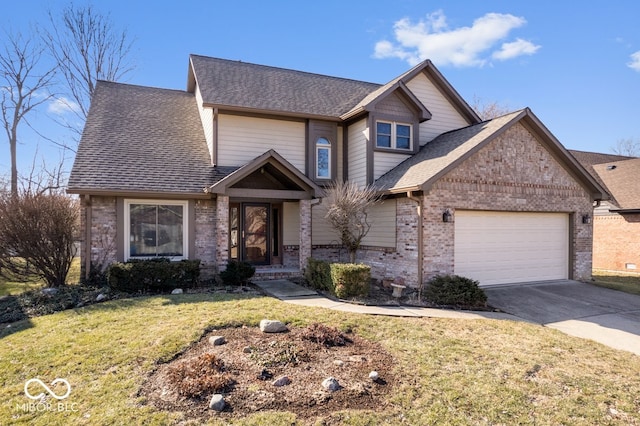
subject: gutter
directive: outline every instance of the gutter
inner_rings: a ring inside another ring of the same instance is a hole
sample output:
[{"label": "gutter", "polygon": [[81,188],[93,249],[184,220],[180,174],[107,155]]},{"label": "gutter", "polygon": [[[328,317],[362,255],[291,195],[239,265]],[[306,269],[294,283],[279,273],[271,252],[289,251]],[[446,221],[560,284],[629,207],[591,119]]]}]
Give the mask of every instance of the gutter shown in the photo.
[{"label": "gutter", "polygon": [[409,190],[406,194],[408,199],[417,202],[418,220],[418,288],[418,298],[420,299],[422,295],[423,283],[423,267],[424,263],[423,246],[423,216],[422,212],[423,208],[422,199],[421,197],[416,197],[413,195],[413,191]]}]

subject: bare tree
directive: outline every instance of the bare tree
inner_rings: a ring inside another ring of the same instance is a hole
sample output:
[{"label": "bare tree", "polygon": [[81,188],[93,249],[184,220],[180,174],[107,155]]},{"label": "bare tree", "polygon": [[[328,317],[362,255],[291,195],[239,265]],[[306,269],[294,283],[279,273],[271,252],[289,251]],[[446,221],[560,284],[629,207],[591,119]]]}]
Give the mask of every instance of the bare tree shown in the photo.
[{"label": "bare tree", "polygon": [[23,38],[19,32],[14,34],[8,34],[5,43],[0,52],[0,89],[1,93],[0,106],[2,117],[2,124],[7,136],[10,148],[11,166],[11,174],[10,181],[11,193],[15,196],[18,192],[18,173],[17,160],[18,128],[23,122],[28,125],[27,115],[40,105],[48,101],[53,95],[48,92],[55,74],[55,69],[40,70],[43,47],[31,39]]},{"label": "bare tree", "polygon": [[39,194],[24,192],[14,196],[8,195],[0,196],[0,274],[27,275],[32,271],[46,282],[48,287],[57,287],[64,284],[75,252],[74,238],[78,224],[78,201],[61,193]]},{"label": "bare tree", "polygon": [[619,155],[634,157],[640,157],[640,140],[628,138],[629,139],[621,139],[616,142],[616,145],[610,148],[613,153]]},{"label": "bare tree", "polygon": [[81,124],[69,122],[62,123],[79,136],[87,116],[91,99],[97,80],[119,81],[134,68],[128,58],[133,46],[127,32],[116,30],[109,15],[104,15],[97,11],[90,5],[78,6],[70,3],[58,16],[49,11],[49,17],[52,30],[45,30],[43,38],[55,60],[68,90],[68,97],[62,97],[58,100],[66,104],[69,110],[75,113]]},{"label": "bare tree", "polygon": [[380,198],[374,187],[368,186],[361,188],[355,183],[351,181],[346,182],[336,181],[329,185],[326,191],[326,197],[330,202],[325,218],[338,233],[344,247],[349,251],[351,263],[355,263],[356,255],[363,239],[369,232],[371,225],[368,221],[368,212],[369,208],[378,202]]},{"label": "bare tree", "polygon": [[510,109],[507,105],[502,105],[495,101],[491,102],[486,102],[481,98],[475,95],[474,95],[472,104],[471,106],[474,110],[480,117],[483,120],[489,120],[506,114],[512,111]]}]

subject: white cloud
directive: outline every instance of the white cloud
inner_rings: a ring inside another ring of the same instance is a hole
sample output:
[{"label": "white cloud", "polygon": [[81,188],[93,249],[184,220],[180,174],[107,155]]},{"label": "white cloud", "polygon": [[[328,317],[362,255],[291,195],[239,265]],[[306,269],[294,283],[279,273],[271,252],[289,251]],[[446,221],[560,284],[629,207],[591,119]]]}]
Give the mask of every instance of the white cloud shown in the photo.
[{"label": "white cloud", "polygon": [[640,51],[638,51],[630,55],[631,61],[627,63],[627,66],[636,71],[640,72]]},{"label": "white cloud", "polygon": [[529,41],[518,38],[516,41],[512,42],[503,43],[501,48],[499,51],[495,51],[492,55],[493,58],[499,60],[505,60],[512,59],[519,56],[526,55],[533,55],[541,46],[533,44]]},{"label": "white cloud", "polygon": [[49,103],[47,108],[48,112],[57,115],[63,115],[70,112],[78,112],[80,109],[78,104],[72,100],[67,98],[63,96],[64,97],[55,98]]},{"label": "white cloud", "polygon": [[423,20],[413,23],[407,18],[403,18],[394,24],[395,43],[387,40],[380,41],[375,45],[374,58],[398,58],[406,61],[413,65],[425,59],[429,59],[438,65],[453,65],[458,67],[473,66],[484,66],[493,52],[494,58],[502,60],[509,59],[525,54],[531,55],[541,47],[520,38],[514,42],[503,43],[500,50],[493,50],[496,44],[507,37],[512,30],[526,24],[526,19],[508,14],[489,13],[475,20],[472,26],[468,26],[450,29],[443,12],[439,10],[430,14]]}]

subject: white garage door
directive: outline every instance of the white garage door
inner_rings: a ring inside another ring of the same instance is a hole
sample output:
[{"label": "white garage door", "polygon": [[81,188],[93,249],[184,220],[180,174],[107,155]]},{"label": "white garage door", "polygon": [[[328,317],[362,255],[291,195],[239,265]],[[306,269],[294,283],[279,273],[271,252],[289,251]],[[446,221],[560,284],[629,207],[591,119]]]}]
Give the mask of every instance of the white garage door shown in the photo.
[{"label": "white garage door", "polygon": [[454,270],[457,275],[465,276],[479,281],[481,286],[487,285],[562,279],[568,279],[569,263],[569,215],[561,213],[518,213],[475,211],[459,211],[455,211],[455,265]]}]

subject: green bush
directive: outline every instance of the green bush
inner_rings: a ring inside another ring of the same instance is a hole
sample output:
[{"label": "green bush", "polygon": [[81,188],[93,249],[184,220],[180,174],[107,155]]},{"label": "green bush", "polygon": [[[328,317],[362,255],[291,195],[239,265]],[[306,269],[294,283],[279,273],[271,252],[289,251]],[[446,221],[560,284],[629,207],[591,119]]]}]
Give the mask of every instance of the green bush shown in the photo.
[{"label": "green bush", "polygon": [[330,265],[327,261],[312,259],[314,258],[307,258],[307,266],[304,272],[304,277],[313,288],[321,290],[332,290],[332,286]]},{"label": "green bush", "polygon": [[247,262],[242,262],[231,260],[227,264],[226,269],[220,273],[220,277],[225,285],[231,285],[238,286],[247,283],[251,277],[255,274],[255,267]]},{"label": "green bush", "polygon": [[483,290],[478,286],[478,282],[468,278],[455,275],[446,275],[435,277],[427,283],[424,294],[426,299],[438,305],[452,305],[473,307],[486,306],[487,297]]},{"label": "green bush", "polygon": [[108,283],[111,288],[129,293],[146,292],[160,292],[167,291],[177,288],[193,288],[199,286],[200,260],[185,260],[173,262],[165,258],[158,259],[138,260],[132,260],[125,263],[115,263],[110,265],[107,271]]},{"label": "green bush", "polygon": [[344,298],[356,296],[366,296],[369,294],[371,275],[371,267],[363,264],[350,264],[334,263],[330,265],[331,277],[333,285],[333,290],[335,295],[340,298]]}]

